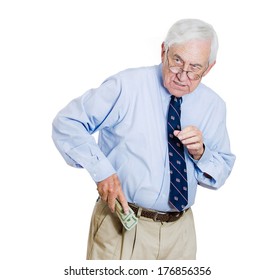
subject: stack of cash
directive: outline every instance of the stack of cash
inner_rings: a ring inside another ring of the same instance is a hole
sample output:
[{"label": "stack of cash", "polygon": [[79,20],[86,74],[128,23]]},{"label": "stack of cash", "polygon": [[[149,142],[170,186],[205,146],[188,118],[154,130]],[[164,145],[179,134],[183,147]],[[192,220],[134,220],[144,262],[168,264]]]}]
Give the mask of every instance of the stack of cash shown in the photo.
[{"label": "stack of cash", "polygon": [[124,213],[122,206],[118,200],[116,200],[116,204],[115,207],[116,213],[118,216],[121,222],[126,230],[130,230],[138,223],[138,219],[135,215],[132,209],[130,207],[129,209],[129,213],[127,214]]}]

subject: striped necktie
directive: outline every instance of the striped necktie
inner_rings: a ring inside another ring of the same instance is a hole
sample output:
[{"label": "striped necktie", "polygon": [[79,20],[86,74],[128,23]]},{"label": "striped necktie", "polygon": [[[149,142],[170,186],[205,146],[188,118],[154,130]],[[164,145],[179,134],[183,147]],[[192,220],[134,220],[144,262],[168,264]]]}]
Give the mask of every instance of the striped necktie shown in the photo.
[{"label": "striped necktie", "polygon": [[183,211],[188,202],[188,187],[186,165],[184,153],[184,149],[183,145],[177,137],[173,135],[174,130],[181,130],[180,120],[181,108],[181,104],[182,98],[178,98],[174,96],[171,96],[171,100],[169,105],[167,126],[168,132],[168,146],[170,169],[170,190],[169,201],[174,207],[180,211]]}]

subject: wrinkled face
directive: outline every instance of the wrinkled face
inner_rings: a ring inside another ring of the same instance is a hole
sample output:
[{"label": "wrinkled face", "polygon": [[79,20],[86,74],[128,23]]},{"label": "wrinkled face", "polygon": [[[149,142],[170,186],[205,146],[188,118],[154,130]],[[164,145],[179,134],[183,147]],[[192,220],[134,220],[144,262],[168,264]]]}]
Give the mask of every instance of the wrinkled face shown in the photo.
[{"label": "wrinkled face", "polygon": [[209,58],[211,47],[211,42],[207,40],[192,40],[182,44],[175,44],[169,47],[169,49],[165,51],[164,44],[162,44],[162,51],[161,56],[163,65],[162,68],[162,73],[164,86],[173,96],[180,97],[186,94],[193,92],[199,84],[203,76],[204,76],[208,73],[215,63],[214,61],[210,66],[209,63]]}]

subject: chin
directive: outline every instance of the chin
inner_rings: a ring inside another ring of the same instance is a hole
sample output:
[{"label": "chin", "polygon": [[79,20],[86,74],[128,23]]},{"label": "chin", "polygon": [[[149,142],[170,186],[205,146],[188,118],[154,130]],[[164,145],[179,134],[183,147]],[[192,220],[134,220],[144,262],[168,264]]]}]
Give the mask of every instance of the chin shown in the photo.
[{"label": "chin", "polygon": [[169,90],[168,88],[168,90],[170,93],[171,94],[177,97],[181,97],[185,95],[190,93],[189,89],[187,90],[188,89],[184,90],[173,89]]},{"label": "chin", "polygon": [[190,93],[190,87],[188,86],[181,86],[173,84],[171,86],[170,82],[169,84],[164,85],[171,95],[173,95],[177,97],[182,97],[182,96]]}]

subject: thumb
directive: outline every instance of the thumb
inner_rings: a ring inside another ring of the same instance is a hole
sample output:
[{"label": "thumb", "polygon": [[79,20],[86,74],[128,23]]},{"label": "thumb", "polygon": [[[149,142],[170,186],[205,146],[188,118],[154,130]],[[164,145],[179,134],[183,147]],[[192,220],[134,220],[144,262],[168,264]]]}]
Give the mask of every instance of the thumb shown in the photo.
[{"label": "thumb", "polygon": [[178,135],[181,131],[179,130],[174,130],[173,134],[177,137]]}]

